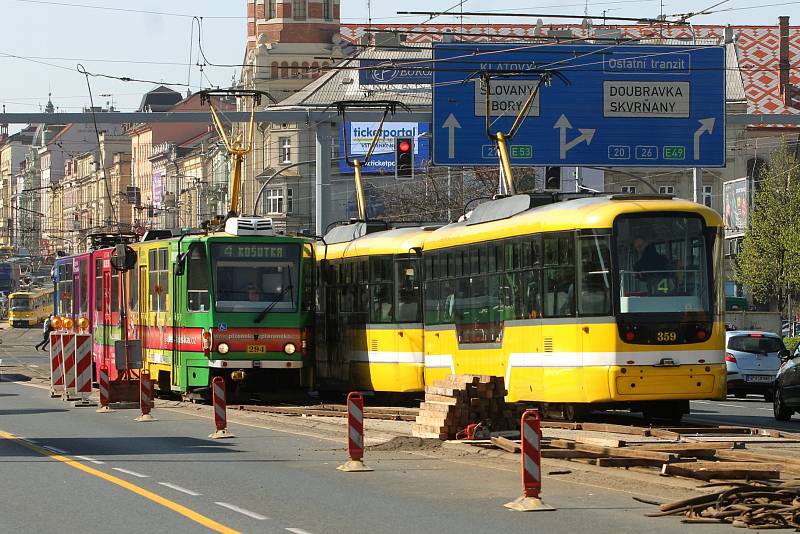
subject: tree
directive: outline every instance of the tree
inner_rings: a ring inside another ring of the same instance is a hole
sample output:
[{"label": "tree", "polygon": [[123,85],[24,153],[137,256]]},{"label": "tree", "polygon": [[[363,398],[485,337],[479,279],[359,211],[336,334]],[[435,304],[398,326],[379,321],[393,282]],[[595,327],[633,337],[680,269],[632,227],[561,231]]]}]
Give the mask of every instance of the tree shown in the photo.
[{"label": "tree", "polygon": [[750,224],[743,240],[741,250],[737,257],[736,280],[748,288],[757,302],[768,302],[774,298],[780,311],[786,312],[788,296],[800,288],[800,165],[794,153],[783,143],[772,155],[769,167],[763,171],[750,215]]}]

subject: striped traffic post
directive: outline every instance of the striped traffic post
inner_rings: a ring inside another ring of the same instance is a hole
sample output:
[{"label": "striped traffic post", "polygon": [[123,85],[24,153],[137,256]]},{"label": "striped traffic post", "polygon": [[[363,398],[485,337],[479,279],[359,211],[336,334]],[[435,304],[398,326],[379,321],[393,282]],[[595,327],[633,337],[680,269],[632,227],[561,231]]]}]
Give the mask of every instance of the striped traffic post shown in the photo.
[{"label": "striped traffic post", "polygon": [[535,410],[526,410],[521,417],[521,446],[523,495],[514,501],[504,505],[506,507],[516,511],[546,511],[555,509],[543,503],[540,498],[541,488],[541,443],[542,439],[541,430],[541,420],[539,412]]},{"label": "striped traffic post", "polygon": [[91,340],[90,334],[75,334],[75,370],[77,395],[79,396],[79,400],[72,405],[77,407],[84,407],[95,406],[98,404],[90,400],[92,388],[92,363]]},{"label": "striped traffic post", "polygon": [[50,394],[51,398],[58,397],[64,394],[64,380],[62,358],[61,334],[57,333],[50,333]]},{"label": "striped traffic post", "polygon": [[99,369],[99,384],[100,408],[96,411],[99,413],[106,413],[112,411],[109,407],[109,389],[110,391],[108,368],[104,366]]},{"label": "striped traffic post", "polygon": [[140,401],[141,415],[134,420],[144,422],[154,421],[156,420],[150,413],[153,403],[153,392],[151,379],[148,371],[140,371]]},{"label": "striped traffic post", "polygon": [[213,378],[212,383],[212,397],[214,413],[214,418],[216,431],[208,436],[213,439],[230,438],[235,436],[227,430],[226,401],[226,391],[225,382],[223,377],[218,376]]},{"label": "striped traffic post", "polygon": [[77,393],[75,371],[75,338],[74,334],[68,333],[61,333],[62,362],[64,381],[65,385],[62,395],[62,400],[69,401],[77,397]]},{"label": "striped traffic post", "polygon": [[364,427],[363,423],[364,403],[364,399],[360,392],[350,392],[347,397],[348,435],[348,452],[350,459],[344,464],[338,467],[337,470],[348,472],[354,472],[373,471],[368,467],[363,463],[364,445]]}]

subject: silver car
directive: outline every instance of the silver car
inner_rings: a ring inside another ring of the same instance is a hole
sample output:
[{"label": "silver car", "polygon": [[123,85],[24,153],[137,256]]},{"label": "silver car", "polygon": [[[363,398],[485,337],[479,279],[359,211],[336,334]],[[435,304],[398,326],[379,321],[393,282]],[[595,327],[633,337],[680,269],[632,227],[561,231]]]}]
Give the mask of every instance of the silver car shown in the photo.
[{"label": "silver car", "polygon": [[738,398],[743,398],[749,393],[762,394],[767,401],[772,401],[774,380],[781,363],[781,355],[788,354],[781,337],[773,333],[756,331],[727,331],[726,336],[726,350],[725,359],[727,367],[727,383],[728,393],[732,394]]}]

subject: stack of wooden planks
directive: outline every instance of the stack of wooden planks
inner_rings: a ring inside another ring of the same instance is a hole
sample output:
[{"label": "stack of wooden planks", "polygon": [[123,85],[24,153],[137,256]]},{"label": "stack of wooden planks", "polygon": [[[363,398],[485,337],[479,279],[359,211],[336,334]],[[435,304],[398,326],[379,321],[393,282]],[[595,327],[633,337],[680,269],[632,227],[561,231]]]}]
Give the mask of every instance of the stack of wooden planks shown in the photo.
[{"label": "stack of wooden planks", "polygon": [[[746,439],[754,439],[762,444],[768,444],[771,439],[783,444],[800,441],[798,435],[776,431],[744,427],[686,427],[669,429],[595,423],[572,423],[547,421],[542,423],[542,427],[578,431],[572,438],[543,438],[542,458],[562,459],[608,467],[648,469],[663,476],[678,476],[703,480],[771,480],[780,478],[782,473],[800,474],[800,461],[788,454],[776,454],[780,449],[745,450]],[[514,453],[520,453],[519,441],[493,436],[490,442],[492,446]],[[581,435],[581,431],[587,431],[588,435]]]},{"label": "stack of wooden planks", "polygon": [[470,423],[480,423],[494,431],[515,429],[518,425],[517,408],[506,404],[504,398],[506,394],[503,378],[483,375],[449,375],[446,379],[434,381],[433,385],[425,387],[425,400],[420,406],[420,410],[412,429],[413,437],[444,439],[454,439],[458,432],[464,430]]}]

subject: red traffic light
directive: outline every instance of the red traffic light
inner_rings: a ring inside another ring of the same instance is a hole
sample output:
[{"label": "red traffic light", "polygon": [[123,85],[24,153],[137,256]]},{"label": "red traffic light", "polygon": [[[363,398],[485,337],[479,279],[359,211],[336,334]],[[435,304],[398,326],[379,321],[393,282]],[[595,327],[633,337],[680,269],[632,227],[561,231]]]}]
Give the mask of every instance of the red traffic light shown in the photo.
[{"label": "red traffic light", "polygon": [[411,144],[407,141],[403,140],[398,143],[398,150],[403,153],[409,152],[411,148]]}]

